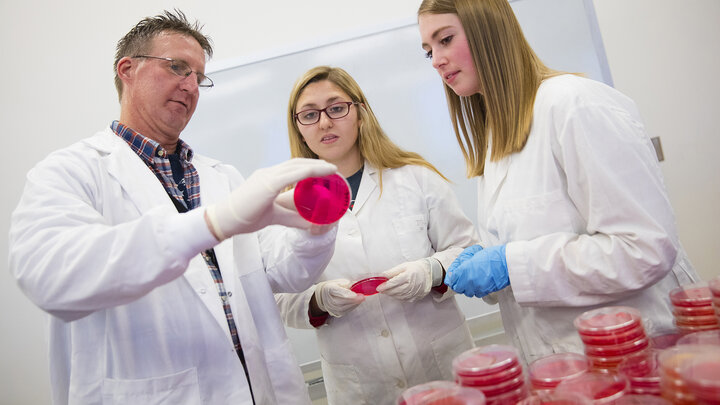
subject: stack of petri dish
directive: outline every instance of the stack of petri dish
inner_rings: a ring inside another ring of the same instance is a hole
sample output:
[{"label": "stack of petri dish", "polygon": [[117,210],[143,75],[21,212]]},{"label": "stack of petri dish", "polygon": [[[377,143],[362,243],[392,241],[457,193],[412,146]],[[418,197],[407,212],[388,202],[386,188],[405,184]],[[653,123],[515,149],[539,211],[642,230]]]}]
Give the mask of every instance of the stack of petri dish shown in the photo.
[{"label": "stack of petri dish", "polygon": [[618,374],[622,375],[629,381],[629,393],[639,395],[654,395],[661,396],[660,381],[660,373],[658,357],[660,350],[656,349],[645,351],[628,356],[619,364],[617,370]]},{"label": "stack of petri dish", "polygon": [[684,363],[679,372],[680,376],[693,396],[696,403],[701,404],[711,404],[716,405],[720,404],[720,347],[715,347],[714,350],[707,351],[701,356],[692,359]]},{"label": "stack of petri dish", "polygon": [[709,281],[709,287],[711,291],[712,297],[712,305],[714,309],[716,317],[720,323],[720,276],[717,276]]},{"label": "stack of petri dish", "polygon": [[533,392],[551,391],[564,380],[576,377],[590,370],[592,364],[586,355],[571,352],[551,354],[540,358],[532,362],[528,367],[528,374],[530,383],[530,387]]},{"label": "stack of petri dish", "polygon": [[588,311],[577,317],[573,322],[585,347],[585,353],[590,360],[594,371],[615,371],[619,363],[627,356],[646,350],[650,347],[650,341],[645,332],[639,311],[631,307],[619,306],[610,306]]},{"label": "stack of petri dish", "polygon": [[681,376],[681,370],[694,359],[702,358],[709,352],[718,349],[715,346],[692,344],[686,345],[679,345],[661,351],[658,355],[658,359],[660,370],[660,382],[661,396],[676,405],[687,405],[696,404],[695,396],[686,382],[685,377]]},{"label": "stack of petri dish", "polygon": [[486,401],[483,393],[477,390],[460,386],[452,381],[432,381],[427,383],[414,386],[404,391],[397,400],[397,405],[485,405]]},{"label": "stack of petri dish", "polygon": [[720,325],[713,306],[713,296],[707,282],[698,283],[680,286],[670,291],[669,295],[673,308],[673,313],[677,329],[683,334],[706,330],[719,329]]},{"label": "stack of petri dish", "polygon": [[617,373],[595,372],[588,372],[574,378],[563,381],[555,389],[555,393],[577,393],[592,399],[594,404],[613,404],[628,392],[629,384],[625,377]]},{"label": "stack of petri dish", "polygon": [[455,358],[452,364],[456,382],[462,386],[469,387],[482,391],[489,405],[496,405],[515,404],[529,395],[522,364],[519,362],[518,351],[512,346],[494,344],[471,349],[462,353]]}]

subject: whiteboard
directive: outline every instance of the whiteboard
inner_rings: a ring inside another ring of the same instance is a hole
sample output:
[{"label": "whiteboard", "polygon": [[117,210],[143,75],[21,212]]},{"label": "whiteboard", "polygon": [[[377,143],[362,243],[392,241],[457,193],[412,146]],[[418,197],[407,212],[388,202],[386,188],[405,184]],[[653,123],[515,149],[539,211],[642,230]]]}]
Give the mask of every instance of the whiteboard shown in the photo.
[{"label": "whiteboard", "polygon": [[[363,90],[381,125],[392,140],[403,148],[419,153],[433,164],[449,178],[465,212],[470,219],[476,220],[476,192],[474,180],[465,179],[465,165],[451,125],[441,80],[424,55],[415,16],[408,20],[362,34],[338,34],[334,41],[280,50],[249,60],[210,62],[206,74],[214,80],[215,88],[201,92],[200,101],[194,116],[181,137],[198,153],[212,157],[235,166],[246,176],[258,168],[276,164],[290,158],[286,123],[287,103],[294,81],[307,70],[318,65],[329,65],[343,68],[353,76]],[[581,72],[594,79],[613,85],[591,0],[514,0],[511,4],[529,42],[538,55],[549,67],[570,72]],[[320,359],[313,332],[288,329],[298,360],[303,363]],[[462,295],[458,300],[468,319],[497,309],[477,299],[467,299]]]}]

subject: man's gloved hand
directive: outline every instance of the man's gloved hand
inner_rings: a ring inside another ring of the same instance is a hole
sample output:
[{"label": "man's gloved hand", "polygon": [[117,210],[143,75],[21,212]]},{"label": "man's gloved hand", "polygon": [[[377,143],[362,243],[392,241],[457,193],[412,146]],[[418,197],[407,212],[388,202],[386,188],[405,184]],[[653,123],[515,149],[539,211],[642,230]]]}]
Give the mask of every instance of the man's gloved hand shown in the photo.
[{"label": "man's gloved hand", "polygon": [[475,296],[479,298],[509,286],[509,278],[505,251],[506,245],[493,246],[482,249],[478,244],[465,249],[448,268],[444,282],[452,289],[469,297]]},{"label": "man's gloved hand", "polygon": [[354,292],[349,289],[350,285],[349,280],[343,279],[337,279],[335,280],[324,281],[317,284],[314,294],[317,305],[320,310],[329,314],[334,317],[340,317],[352,310],[365,300],[365,296]]},{"label": "man's gloved hand", "polygon": [[441,284],[442,278],[442,267],[440,263],[436,258],[431,257],[410,262],[403,263],[384,272],[382,275],[390,279],[377,287],[377,291],[384,294],[391,296],[399,300],[404,300],[412,302],[424,298],[430,291],[433,286],[433,275],[438,280],[438,284]]},{"label": "man's gloved hand", "polygon": [[272,224],[281,225],[305,229],[311,229],[311,223],[302,218],[298,213],[294,205],[292,190],[281,192],[288,186],[308,177],[316,177],[328,175],[336,172],[336,166],[321,159],[295,158],[277,165],[257,170],[242,184],[233,191],[228,198],[215,204],[208,206],[205,213],[208,224],[214,235],[221,241],[236,234],[253,232]]}]

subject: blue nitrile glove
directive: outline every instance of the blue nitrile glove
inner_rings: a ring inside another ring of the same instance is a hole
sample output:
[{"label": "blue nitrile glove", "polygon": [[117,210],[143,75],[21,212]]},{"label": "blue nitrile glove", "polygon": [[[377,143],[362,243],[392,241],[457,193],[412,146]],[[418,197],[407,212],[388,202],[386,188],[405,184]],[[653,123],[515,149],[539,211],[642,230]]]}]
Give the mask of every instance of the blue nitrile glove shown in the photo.
[{"label": "blue nitrile glove", "polygon": [[493,246],[482,249],[478,244],[465,249],[450,266],[446,273],[445,282],[452,290],[470,297],[474,296],[480,298],[493,292],[501,290],[509,285],[509,278],[505,251],[506,245]]}]

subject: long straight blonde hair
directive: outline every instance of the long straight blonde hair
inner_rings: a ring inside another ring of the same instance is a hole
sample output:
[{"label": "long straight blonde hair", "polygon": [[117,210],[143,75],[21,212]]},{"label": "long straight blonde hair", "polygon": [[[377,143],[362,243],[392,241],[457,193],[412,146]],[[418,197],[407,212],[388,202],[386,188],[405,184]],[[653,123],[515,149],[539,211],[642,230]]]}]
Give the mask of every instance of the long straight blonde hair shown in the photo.
[{"label": "long straight blonde hair", "polygon": [[439,170],[417,153],[403,150],[391,141],[381,127],[365,96],[356,81],[344,70],[338,67],[318,66],[309,70],[297,80],[291,92],[288,105],[288,131],[291,155],[293,157],[318,158],[318,155],[311,150],[304,141],[295,118],[297,103],[303,91],[309,84],[326,80],[334,84],[350,97],[351,101],[356,102],[360,120],[359,131],[357,142],[361,156],[379,170],[379,183],[382,191],[382,169],[396,168],[408,165],[417,165],[429,168],[445,179],[449,181]]},{"label": "long straight blonde hair", "polygon": [[455,133],[465,159],[467,177],[482,176],[484,169],[490,134],[492,132],[492,161],[497,161],[513,153],[521,151],[525,145],[531,129],[535,96],[542,81],[550,77],[565,73],[548,68],[536,55],[525,38],[521,28],[507,0],[423,0],[418,11],[418,16],[425,14],[456,14],[462,24],[474,62],[482,92],[468,97],[460,97],[446,84],[445,91]]}]

